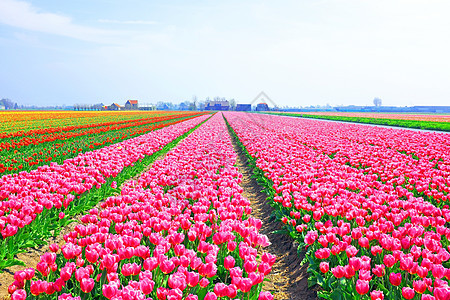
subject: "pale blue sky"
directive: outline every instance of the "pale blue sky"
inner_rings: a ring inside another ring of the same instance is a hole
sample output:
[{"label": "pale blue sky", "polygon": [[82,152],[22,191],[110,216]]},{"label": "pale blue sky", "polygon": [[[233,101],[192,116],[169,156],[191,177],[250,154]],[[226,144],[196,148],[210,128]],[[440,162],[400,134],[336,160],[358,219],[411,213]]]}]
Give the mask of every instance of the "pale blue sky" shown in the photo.
[{"label": "pale blue sky", "polygon": [[241,103],[250,102],[262,89],[279,105],[301,106],[322,104],[348,104],[371,105],[374,97],[381,97],[384,105],[450,105],[450,1],[439,0],[366,0],[220,1],[76,0],[72,1],[52,0],[33,1],[0,0],[0,98],[6,97],[22,104],[54,105],[102,102],[106,104],[134,99],[145,102],[190,100],[194,94],[200,99],[217,96],[237,99]]}]

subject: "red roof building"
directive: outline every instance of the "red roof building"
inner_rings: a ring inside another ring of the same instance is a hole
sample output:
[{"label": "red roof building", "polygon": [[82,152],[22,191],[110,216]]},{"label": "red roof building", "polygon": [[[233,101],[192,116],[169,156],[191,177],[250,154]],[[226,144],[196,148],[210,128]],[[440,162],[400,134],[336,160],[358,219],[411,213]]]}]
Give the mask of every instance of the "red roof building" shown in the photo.
[{"label": "red roof building", "polygon": [[138,109],[138,100],[128,100],[125,104],[125,109],[129,110]]}]

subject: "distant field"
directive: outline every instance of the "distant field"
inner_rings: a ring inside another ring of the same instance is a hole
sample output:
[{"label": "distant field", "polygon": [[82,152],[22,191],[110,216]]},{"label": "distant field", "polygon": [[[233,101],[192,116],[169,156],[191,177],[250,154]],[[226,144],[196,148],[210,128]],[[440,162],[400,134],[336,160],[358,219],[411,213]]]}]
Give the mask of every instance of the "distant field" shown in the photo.
[{"label": "distant field", "polygon": [[76,126],[94,124],[109,122],[115,122],[148,118],[150,116],[162,116],[175,114],[175,112],[167,111],[150,111],[92,111],[2,111],[0,114],[2,121],[0,125],[0,134],[21,131],[27,131],[36,129],[51,128],[57,128],[71,126]]},{"label": "distant field", "polygon": [[346,122],[350,122],[389,126],[395,126],[408,128],[443,131],[450,131],[450,114],[401,114],[375,113],[341,112],[304,112],[282,113],[274,113],[275,114],[298,117],[318,119],[323,119]]},{"label": "distant field", "polygon": [[305,113],[301,112],[296,113],[299,114],[315,115],[328,116],[338,116],[347,117],[370,118],[389,119],[412,120],[418,121],[441,122],[450,122],[450,114],[425,114],[413,113],[415,114],[407,113],[370,113],[348,112],[309,112]]},{"label": "distant field", "polygon": [[46,165],[52,162],[62,163],[66,159],[74,157],[79,153],[96,149],[134,137],[202,114],[198,112],[144,111],[126,111],[122,112],[106,111],[86,111],[82,112],[68,111],[45,111],[35,112],[23,111],[15,112],[0,112],[0,117],[3,121],[0,125],[0,175],[28,171],[42,165]]}]

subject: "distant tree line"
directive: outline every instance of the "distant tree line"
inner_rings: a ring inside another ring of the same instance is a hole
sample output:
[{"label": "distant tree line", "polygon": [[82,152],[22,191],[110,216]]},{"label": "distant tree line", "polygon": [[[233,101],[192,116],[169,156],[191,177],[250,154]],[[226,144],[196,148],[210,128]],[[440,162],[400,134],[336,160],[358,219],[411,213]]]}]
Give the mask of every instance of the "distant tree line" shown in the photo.
[{"label": "distant tree line", "polygon": [[7,110],[19,109],[18,108],[18,104],[7,98],[4,98],[0,100],[0,106],[2,106]]},{"label": "distant tree line", "polygon": [[73,109],[77,111],[99,111],[103,109],[104,105],[103,103],[99,103],[97,104],[75,104],[73,105]]}]

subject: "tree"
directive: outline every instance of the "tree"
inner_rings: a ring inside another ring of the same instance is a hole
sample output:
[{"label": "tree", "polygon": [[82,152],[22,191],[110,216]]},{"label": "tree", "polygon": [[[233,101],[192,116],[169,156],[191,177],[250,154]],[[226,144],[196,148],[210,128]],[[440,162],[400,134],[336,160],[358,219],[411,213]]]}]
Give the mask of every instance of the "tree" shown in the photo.
[{"label": "tree", "polygon": [[5,98],[0,100],[0,105],[3,105],[4,106],[6,110],[14,109],[15,105],[17,104],[15,103],[9,99],[7,98]]},{"label": "tree", "polygon": [[197,101],[198,103],[197,97],[195,94],[192,98],[192,102],[191,105],[190,110],[194,110],[193,111],[197,110]]},{"label": "tree", "polygon": [[373,101],[374,105],[377,107],[381,106],[382,104],[382,100],[380,98],[376,97],[375,97]]},{"label": "tree", "polygon": [[233,98],[229,100],[229,104],[232,111],[233,109],[233,112],[236,108],[236,102],[234,98]]},{"label": "tree", "polygon": [[198,104],[198,110],[203,111],[205,108],[205,102],[203,101],[199,101]]}]

